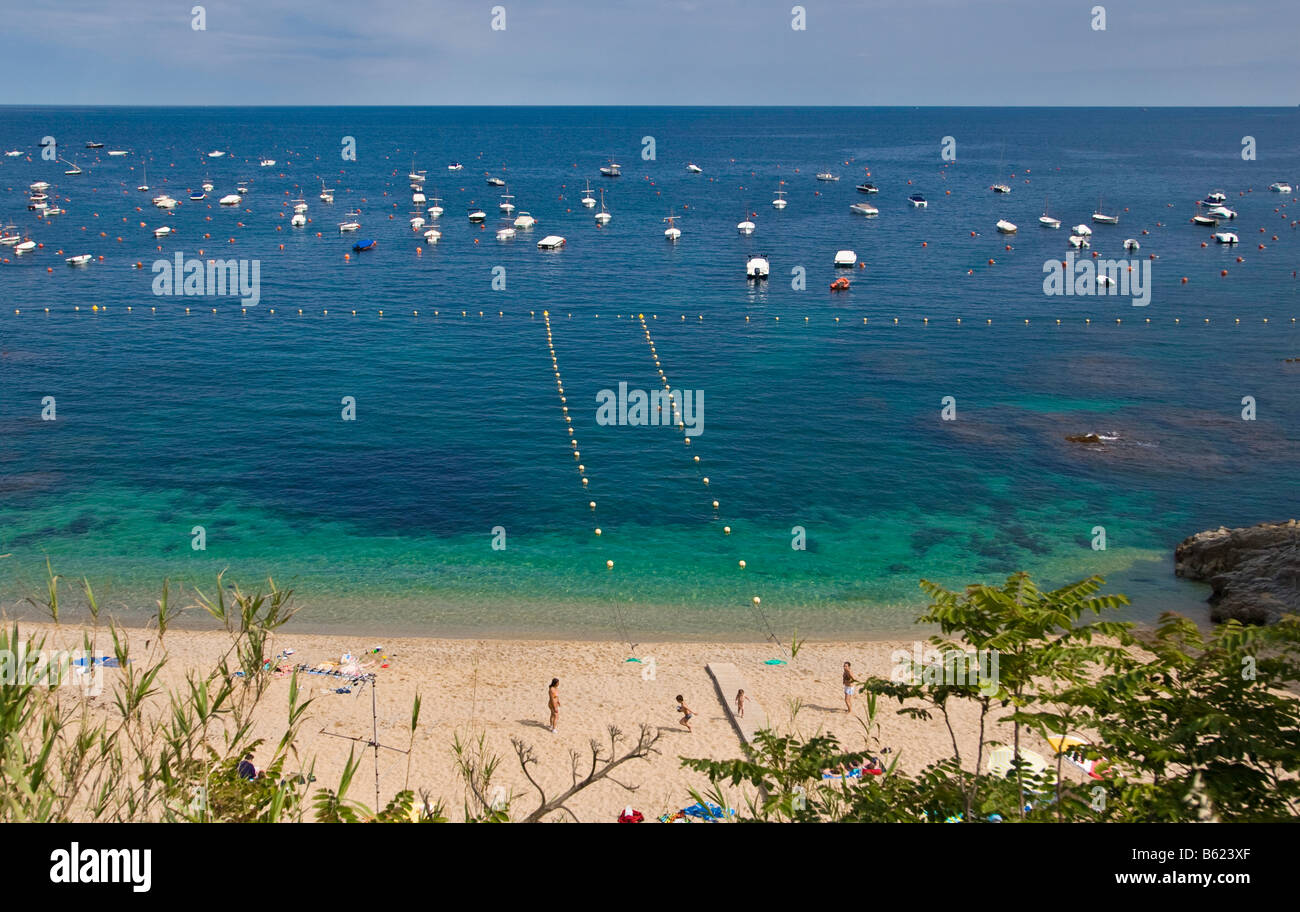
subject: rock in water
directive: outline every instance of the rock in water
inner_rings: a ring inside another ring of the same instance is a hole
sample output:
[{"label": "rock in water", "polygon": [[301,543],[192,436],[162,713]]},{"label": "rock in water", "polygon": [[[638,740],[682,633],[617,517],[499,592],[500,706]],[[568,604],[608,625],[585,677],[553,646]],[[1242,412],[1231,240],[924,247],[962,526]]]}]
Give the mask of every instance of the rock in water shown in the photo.
[{"label": "rock in water", "polygon": [[1286,522],[1266,523],[1244,528],[1203,531],[1186,539],[1175,549],[1176,575],[1207,582],[1211,585],[1211,620],[1217,624],[1232,619],[1251,624],[1275,623],[1283,614],[1300,613],[1300,526],[1294,518]]}]

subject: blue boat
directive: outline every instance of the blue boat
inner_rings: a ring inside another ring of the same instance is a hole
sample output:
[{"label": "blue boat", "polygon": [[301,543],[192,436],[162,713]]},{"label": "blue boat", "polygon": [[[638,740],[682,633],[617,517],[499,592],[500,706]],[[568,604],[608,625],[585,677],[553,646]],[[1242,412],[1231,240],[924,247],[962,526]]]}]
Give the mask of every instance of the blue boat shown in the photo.
[{"label": "blue boat", "polygon": [[198,191],[200,192],[192,192],[189,198],[193,201],[200,201],[206,198],[206,192]]},{"label": "blue boat", "polygon": [[352,249],[358,252],[373,249],[377,243],[374,239],[363,239],[354,244]]}]

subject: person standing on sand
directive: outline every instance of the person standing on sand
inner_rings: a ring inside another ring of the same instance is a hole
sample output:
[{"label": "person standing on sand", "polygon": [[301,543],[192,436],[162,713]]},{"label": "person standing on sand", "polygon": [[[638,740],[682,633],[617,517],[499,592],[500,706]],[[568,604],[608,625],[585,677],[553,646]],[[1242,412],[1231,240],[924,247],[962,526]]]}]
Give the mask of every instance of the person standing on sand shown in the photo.
[{"label": "person standing on sand", "polygon": [[548,706],[550,713],[550,719],[549,730],[555,734],[557,730],[560,702],[558,695],[558,690],[559,678],[553,678],[548,689]]},{"label": "person standing on sand", "polygon": [[847,661],[843,663],[843,675],[842,679],[844,688],[844,700],[846,707],[846,712],[852,713],[852,696],[855,690],[854,686],[857,682],[851,671],[851,663]]},{"label": "person standing on sand", "polygon": [[677,705],[677,711],[683,714],[681,723],[689,733],[691,732],[690,721],[694,715],[684,703],[684,697],[680,694],[676,696]]},{"label": "person standing on sand", "polygon": [[744,690],[739,689],[735,699],[737,718],[744,718],[744,705],[747,699]]}]

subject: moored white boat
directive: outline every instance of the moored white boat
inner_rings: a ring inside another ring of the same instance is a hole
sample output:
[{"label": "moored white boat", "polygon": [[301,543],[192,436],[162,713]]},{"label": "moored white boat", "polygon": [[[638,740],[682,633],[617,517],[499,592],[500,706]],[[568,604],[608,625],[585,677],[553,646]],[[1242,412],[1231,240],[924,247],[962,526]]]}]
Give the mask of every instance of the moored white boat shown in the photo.
[{"label": "moored white boat", "polygon": [[669,216],[662,220],[668,223],[668,227],[664,232],[665,237],[671,242],[676,243],[682,235],[682,231],[676,227],[675,222],[678,217],[674,216]]},{"label": "moored white boat", "polygon": [[857,260],[855,251],[851,250],[838,250],[834,256],[833,265],[839,268],[851,268],[856,264]]},{"label": "moored white boat", "polygon": [[223,206],[238,206],[242,201],[242,197],[238,194],[229,194],[219,199],[219,204]]},{"label": "moored white boat", "polygon": [[751,279],[759,280],[768,278],[769,274],[769,263],[766,257],[759,255],[748,258],[746,265],[746,276]]},{"label": "moored white boat", "polygon": [[172,233],[174,229],[169,226],[162,226],[155,229],[153,233],[156,238],[164,237]]},{"label": "moored white boat", "polygon": [[272,167],[278,163],[275,159],[265,158],[260,160],[259,165],[262,167]]},{"label": "moored white boat", "polygon": [[85,265],[91,262],[92,258],[92,254],[82,254],[66,258],[65,261],[69,266],[80,266]]},{"label": "moored white boat", "polygon": [[36,242],[31,240],[25,240],[16,245],[14,248],[16,252],[20,254],[28,252],[36,248]]},{"label": "moored white boat", "polygon": [[432,244],[437,243],[441,236],[441,232],[434,228],[430,228],[423,232],[426,243]]},{"label": "moored white boat", "polygon": [[1018,228],[1015,224],[1003,219],[1002,219],[997,222],[995,227],[999,233],[1008,234],[1013,234],[1017,232]]},{"label": "moored white boat", "polygon": [[292,227],[302,227],[306,225],[307,221],[306,215],[300,212],[294,214],[291,218],[290,222]]},{"label": "moored white boat", "polygon": [[787,206],[787,202],[784,198],[787,192],[779,189],[775,193],[775,197],[772,202],[772,207],[779,209],[783,209]]},{"label": "moored white boat", "polygon": [[920,208],[928,208],[928,201],[919,193],[916,193],[909,195],[908,200],[913,207]]},{"label": "moored white boat", "polygon": [[1217,232],[1213,235],[1216,243],[1233,245],[1239,243],[1239,238],[1235,233],[1227,232]]},{"label": "moored white boat", "polygon": [[702,173],[703,169],[693,163],[689,163],[685,166],[687,171],[693,173]]},{"label": "moored white boat", "polygon": [[1136,239],[1130,238],[1124,241],[1123,245],[1125,250],[1130,252],[1140,250],[1140,244]]},{"label": "moored white boat", "polygon": [[855,203],[850,206],[850,211],[857,214],[869,217],[874,217],[878,215],[880,211],[876,207],[866,203]]},{"label": "moored white boat", "polygon": [[1086,236],[1072,233],[1068,239],[1069,246],[1076,248],[1086,248],[1090,247],[1090,242]]},{"label": "moored white boat", "polygon": [[526,229],[531,228],[536,224],[536,220],[526,211],[520,211],[518,216],[514,219],[513,223],[514,227],[521,229]]},{"label": "moored white boat", "polygon": [[1277,181],[1270,185],[1268,189],[1273,192],[1288,194],[1292,192],[1292,186],[1284,181]]},{"label": "moored white boat", "polygon": [[545,249],[550,250],[562,248],[566,243],[566,238],[556,235],[548,235],[537,242],[538,249]]}]

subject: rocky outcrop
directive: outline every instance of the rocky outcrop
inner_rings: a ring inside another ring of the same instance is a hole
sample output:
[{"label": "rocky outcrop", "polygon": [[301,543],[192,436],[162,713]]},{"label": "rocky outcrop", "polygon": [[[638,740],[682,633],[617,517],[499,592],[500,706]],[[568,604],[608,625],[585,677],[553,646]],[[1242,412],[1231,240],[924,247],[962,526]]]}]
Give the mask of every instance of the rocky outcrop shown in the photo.
[{"label": "rocky outcrop", "polygon": [[1286,522],[1266,523],[1244,528],[1203,531],[1186,539],[1175,549],[1175,571],[1178,576],[1211,584],[1211,620],[1218,623],[1232,619],[1251,624],[1265,624],[1277,621],[1283,614],[1300,613],[1300,525],[1293,519]]}]

